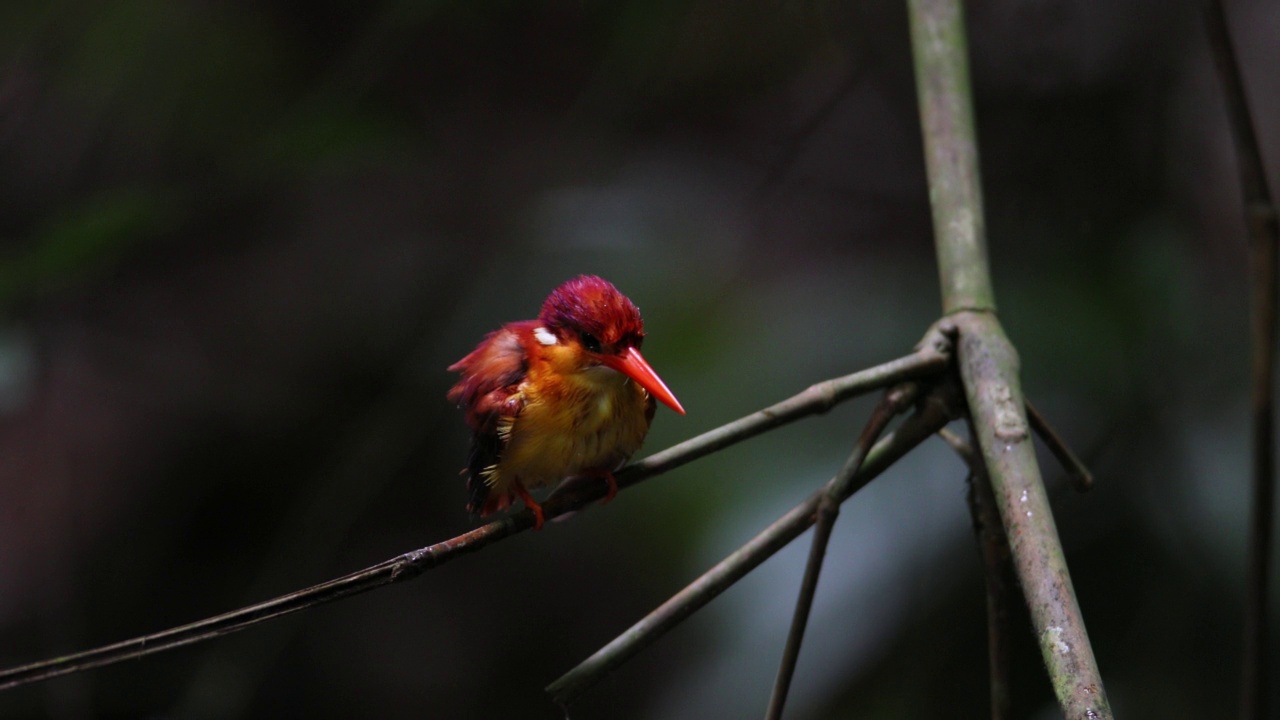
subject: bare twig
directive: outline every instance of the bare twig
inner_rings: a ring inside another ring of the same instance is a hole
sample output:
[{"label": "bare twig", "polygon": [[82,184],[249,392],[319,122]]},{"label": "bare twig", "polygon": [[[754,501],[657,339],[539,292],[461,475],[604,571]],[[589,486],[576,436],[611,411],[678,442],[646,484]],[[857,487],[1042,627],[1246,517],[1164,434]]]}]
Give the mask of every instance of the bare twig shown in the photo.
[{"label": "bare twig", "polygon": [[234,611],[156,633],[66,656],[0,671],[0,690],[132,659],[222,636],[262,622],[325,603],[412,578],[463,553],[475,551],[533,525],[532,518],[520,514],[493,522],[450,540],[402,555],[366,569],[349,575]]},{"label": "bare twig", "polygon": [[1046,445],[1065,470],[1074,489],[1078,492],[1086,492],[1093,488],[1094,479],[1087,467],[1070,448],[1042,414],[1027,400],[1025,408],[1031,427]]},{"label": "bare twig", "polygon": [[[421,424],[424,394],[433,384],[441,358],[437,355],[439,336],[449,334],[434,313],[427,313],[434,332],[418,331],[421,340],[400,357],[387,386],[342,433],[342,440],[328,450],[328,458],[315,464],[321,470],[308,479],[308,492],[295,500],[289,511],[275,523],[274,538],[257,557],[260,565],[240,596],[246,604],[269,596],[280,587],[297,586],[321,573],[344,543],[350,528],[427,438],[438,434],[438,428]],[[258,637],[254,643],[209,643],[189,675],[185,690],[162,715],[183,718],[242,717],[273,665],[306,625],[298,623]],[[441,301],[454,295],[466,280],[452,277],[432,285],[421,301]],[[436,425],[455,420],[438,414],[433,421]],[[234,666],[234,674],[224,671]]]},{"label": "bare twig", "polygon": [[969,470],[967,482],[969,488],[968,501],[975,534],[983,560],[987,612],[991,715],[992,720],[1004,720],[1011,717],[1011,649],[1009,644],[1012,634],[1009,619],[1010,606],[1014,585],[1008,544],[990,483],[981,459],[970,442],[945,427],[937,434],[962,458]]},{"label": "bare twig", "polygon": [[[951,339],[936,325],[931,327],[912,354],[864,371],[816,384],[793,397],[654,454],[616,473],[620,488],[663,472],[779,426],[810,415],[824,413],[845,400],[904,381],[938,374],[946,368],[951,358]],[[591,483],[593,487],[600,489],[600,483]]]},{"label": "bare twig", "polygon": [[977,459],[977,454],[970,443],[958,434],[948,428],[943,428],[936,434],[949,445],[964,462],[971,472]]},{"label": "bare twig", "polygon": [[1280,239],[1280,227],[1248,101],[1221,0],[1210,0],[1205,7],[1206,28],[1224,92],[1228,120],[1235,144],[1251,250],[1252,280],[1252,488],[1244,627],[1244,653],[1241,693],[1241,718],[1256,720],[1269,717],[1270,674],[1267,653],[1269,633],[1269,595],[1268,582],[1274,521],[1274,381],[1277,326],[1277,292],[1276,269]]},{"label": "bare twig", "polygon": [[844,100],[861,82],[866,70],[868,53],[862,52],[854,57],[849,72],[841,83],[814,113],[803,122],[797,130],[788,137],[762,182],[753,194],[751,206],[760,207],[768,200],[770,195],[786,176],[815,132],[825,123]]},{"label": "bare twig", "polygon": [[986,595],[991,714],[992,720],[1005,720],[1011,717],[1011,641],[1010,605],[1014,596],[1010,550],[991,484],[980,457],[976,457],[971,466],[968,500],[975,533],[983,561]]},{"label": "bare twig", "polygon": [[[819,490],[681,591],[597,652],[547,687],[547,691],[557,704],[567,707],[604,677],[717,596],[815,523],[817,506],[825,490]],[[959,390],[949,383],[935,389],[923,402],[919,411],[886,437],[872,449],[860,471],[854,475],[853,492],[883,472],[886,468],[952,419],[958,414]]]},{"label": "bare twig", "polygon": [[[533,526],[533,515],[526,510],[490,523],[452,539],[395,557],[356,573],[194,623],[78,653],[0,671],[0,690],[148,655],[218,637],[281,616],[411,578],[466,553],[473,552]],[[800,418],[825,412],[840,402],[887,385],[940,372],[948,364],[950,343],[936,328],[931,330],[915,353],[867,370],[816,384],[796,396],[633,463],[616,474],[620,488],[629,487],[708,454]],[[605,491],[602,483],[586,483],[551,497],[542,505],[548,519],[579,509],[601,498]]]},{"label": "bare twig", "polygon": [[852,453],[840,471],[828,484],[820,495],[816,511],[816,521],[808,560],[783,654],[766,715],[767,720],[780,720],[794,673],[831,533],[839,512],[839,506],[849,495],[857,474],[872,446],[895,416],[908,409],[920,390],[915,383],[905,383],[889,390],[873,411]]},{"label": "bare twig", "polygon": [[958,334],[957,359],[976,436],[1011,547],[1014,562],[1037,632],[1043,657],[1060,706],[1068,720],[1106,720],[1112,716],[1072,585],[1029,435],[1016,353],[994,314],[995,304],[985,246],[985,235],[961,0],[908,0],[911,35],[944,307]]}]

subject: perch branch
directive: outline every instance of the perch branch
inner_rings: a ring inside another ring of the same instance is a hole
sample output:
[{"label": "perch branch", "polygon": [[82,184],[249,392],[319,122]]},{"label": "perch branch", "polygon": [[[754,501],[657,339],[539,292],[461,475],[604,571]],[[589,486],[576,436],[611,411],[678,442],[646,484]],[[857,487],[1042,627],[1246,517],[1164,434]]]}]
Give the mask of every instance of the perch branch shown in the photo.
[{"label": "perch branch", "polygon": [[[733,553],[601,649],[547,687],[547,691],[558,705],[566,707],[615,669],[709,602],[802,533],[815,522],[818,503],[825,491],[820,489]],[[943,426],[958,414],[959,390],[950,384],[944,384],[926,397],[919,410],[872,449],[861,469],[854,477],[853,492],[883,472],[886,468]]]},{"label": "perch branch", "polygon": [[[225,635],[277,617],[409,579],[446,562],[530,528],[533,524],[533,514],[524,510],[445,541],[401,555],[355,573],[224,614],[144,636],[32,664],[0,670],[0,690],[149,655]],[[806,416],[826,412],[840,402],[881,387],[943,371],[949,361],[950,342],[937,328],[931,328],[915,353],[867,370],[813,385],[798,395],[633,463],[616,474],[619,488],[629,487],[718,450]],[[605,489],[601,483],[585,483],[550,498],[542,505],[548,519],[579,509],[602,497]]]},{"label": "perch branch", "polygon": [[[950,362],[952,350],[950,339],[936,324],[929,329],[912,354],[867,370],[819,383],[788,399],[649,456],[616,473],[619,486],[623,487],[674,468],[723,448],[806,416],[825,413],[841,402],[897,383],[941,373]],[[603,492],[598,483],[591,483],[592,487]]]},{"label": "perch branch", "polygon": [[988,267],[962,8],[959,0],[908,0],[910,29],[944,309],[958,334],[957,358],[973,428],[995,495],[1023,591],[1031,612],[1048,673],[1064,715],[1070,720],[1108,720],[1112,716],[1072,585],[1029,435],[1016,353],[995,315],[995,301]]},{"label": "perch branch", "polygon": [[781,719],[796,666],[827,548],[841,504],[851,493],[858,473],[870,449],[894,417],[908,409],[919,392],[919,386],[913,383],[905,383],[888,390],[874,410],[857,442],[854,450],[840,471],[819,495],[814,531],[808,560],[783,654],[766,715],[767,720]]},{"label": "perch branch", "polygon": [[1269,573],[1274,522],[1274,382],[1277,323],[1277,293],[1276,270],[1280,232],[1277,209],[1269,189],[1264,161],[1221,0],[1211,0],[1205,7],[1206,30],[1225,97],[1227,117],[1235,145],[1248,230],[1252,271],[1252,339],[1252,483],[1244,626],[1244,652],[1241,692],[1241,717],[1250,720],[1269,718],[1270,673],[1267,654],[1269,631]]}]

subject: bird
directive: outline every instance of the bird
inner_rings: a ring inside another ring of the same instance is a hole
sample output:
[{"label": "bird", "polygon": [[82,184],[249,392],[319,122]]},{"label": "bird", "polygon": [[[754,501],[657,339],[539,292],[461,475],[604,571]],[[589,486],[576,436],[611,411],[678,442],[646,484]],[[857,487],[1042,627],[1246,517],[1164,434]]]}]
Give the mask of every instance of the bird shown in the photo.
[{"label": "bird", "polygon": [[537,319],[509,323],[490,333],[471,352],[447,369],[461,375],[446,397],[465,411],[465,421],[473,433],[467,467],[468,511],[483,517],[508,509],[517,497],[534,513],[536,530],[543,526],[545,513],[529,492],[573,476],[596,476],[608,482],[607,503],[618,493],[614,472],[640,448],[655,415],[656,399],[683,416],[685,409],[639,352],[646,334],[639,308],[610,282],[595,275],[581,275],[556,287],[544,301]]}]

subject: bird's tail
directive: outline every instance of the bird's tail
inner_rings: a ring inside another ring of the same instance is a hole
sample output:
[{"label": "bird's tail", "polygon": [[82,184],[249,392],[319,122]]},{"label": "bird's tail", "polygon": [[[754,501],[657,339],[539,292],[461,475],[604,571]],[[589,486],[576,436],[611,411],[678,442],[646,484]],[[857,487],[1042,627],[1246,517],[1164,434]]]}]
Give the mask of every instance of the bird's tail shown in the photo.
[{"label": "bird's tail", "polygon": [[473,435],[467,470],[467,486],[469,497],[467,508],[468,512],[485,517],[495,512],[503,510],[511,504],[513,498],[510,493],[497,492],[491,484],[501,447],[501,441],[495,433],[475,433]]}]

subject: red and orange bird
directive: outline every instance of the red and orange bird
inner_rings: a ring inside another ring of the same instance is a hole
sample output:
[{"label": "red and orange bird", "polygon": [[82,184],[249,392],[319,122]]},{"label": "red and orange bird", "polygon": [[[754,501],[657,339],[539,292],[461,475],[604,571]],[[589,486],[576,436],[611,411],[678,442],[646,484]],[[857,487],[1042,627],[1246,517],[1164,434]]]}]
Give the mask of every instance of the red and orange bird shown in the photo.
[{"label": "red and orange bird", "polygon": [[535,530],[544,523],[543,510],[528,492],[575,475],[595,475],[609,482],[608,502],[618,492],[613,472],[641,447],[655,412],[655,398],[683,415],[683,407],[639,352],[645,335],[639,309],[609,282],[596,276],[579,276],[556,288],[547,298],[537,319],[510,323],[491,333],[469,354],[448,368],[462,375],[447,397],[464,409],[473,434],[467,471],[470,511],[485,516],[508,508],[517,496],[535,514]]}]

